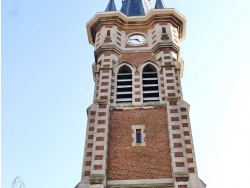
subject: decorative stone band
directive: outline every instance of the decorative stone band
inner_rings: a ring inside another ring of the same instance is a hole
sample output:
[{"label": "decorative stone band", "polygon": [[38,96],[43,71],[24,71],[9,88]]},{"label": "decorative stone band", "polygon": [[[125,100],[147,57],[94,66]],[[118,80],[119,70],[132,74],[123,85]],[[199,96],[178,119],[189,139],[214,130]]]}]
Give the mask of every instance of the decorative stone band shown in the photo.
[{"label": "decorative stone band", "polygon": [[89,179],[90,184],[102,184],[105,178],[106,177],[102,174],[98,175],[99,174],[93,174],[95,175],[91,175]]},{"label": "decorative stone band", "polygon": [[189,173],[187,172],[176,172],[174,173],[173,174],[174,179],[175,178],[177,182],[182,181],[186,182],[187,181],[189,180]]},{"label": "decorative stone band", "polygon": [[107,99],[99,99],[101,100],[96,100],[96,103],[101,104],[108,104],[109,102],[109,100]]},{"label": "decorative stone band", "polygon": [[117,187],[117,186],[121,187],[134,186],[138,187],[153,186],[164,186],[169,187],[167,186],[173,187],[173,180],[172,178],[169,178],[165,179],[147,179],[129,180],[108,180],[107,183],[107,187]]}]

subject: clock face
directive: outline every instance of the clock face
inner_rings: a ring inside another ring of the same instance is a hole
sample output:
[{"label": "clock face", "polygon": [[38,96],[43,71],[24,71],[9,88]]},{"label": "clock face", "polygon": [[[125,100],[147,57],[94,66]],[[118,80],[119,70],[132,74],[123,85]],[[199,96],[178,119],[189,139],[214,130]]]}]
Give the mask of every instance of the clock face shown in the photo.
[{"label": "clock face", "polygon": [[134,45],[140,45],[145,43],[146,41],[146,40],[145,36],[144,36],[140,34],[134,34],[130,36],[129,35],[128,42],[129,44]]}]

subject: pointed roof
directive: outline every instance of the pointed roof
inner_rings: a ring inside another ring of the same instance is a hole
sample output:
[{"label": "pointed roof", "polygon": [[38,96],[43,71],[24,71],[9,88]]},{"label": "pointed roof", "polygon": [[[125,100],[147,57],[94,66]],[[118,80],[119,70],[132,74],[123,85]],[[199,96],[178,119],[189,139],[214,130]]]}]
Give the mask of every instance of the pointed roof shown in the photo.
[{"label": "pointed roof", "polygon": [[162,9],[166,8],[166,7],[163,2],[162,0],[156,0],[155,9]]},{"label": "pointed roof", "polygon": [[124,0],[122,5],[121,12],[127,16],[143,16],[151,9],[150,5],[149,0]]},{"label": "pointed roof", "polygon": [[114,11],[116,11],[116,8],[114,0],[110,0],[109,3],[106,8],[105,12]]}]

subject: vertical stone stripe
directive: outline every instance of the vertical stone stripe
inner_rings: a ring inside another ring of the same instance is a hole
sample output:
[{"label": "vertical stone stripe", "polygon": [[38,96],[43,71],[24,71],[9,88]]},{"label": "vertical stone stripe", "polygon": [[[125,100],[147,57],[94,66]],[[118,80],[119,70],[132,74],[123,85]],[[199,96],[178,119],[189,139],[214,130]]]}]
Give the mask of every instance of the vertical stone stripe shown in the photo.
[{"label": "vertical stone stripe", "polygon": [[180,70],[175,71],[177,72],[175,79],[176,81],[176,87],[177,91],[176,94],[180,101],[181,99],[182,101],[182,91],[181,87],[180,74]]},{"label": "vertical stone stripe", "polygon": [[99,73],[95,72],[94,71],[95,76],[94,77],[95,85],[94,96],[94,100],[95,102],[97,98],[99,93],[98,94],[99,88]]},{"label": "vertical stone stripe", "polygon": [[133,76],[133,93],[132,98],[133,96],[133,102],[132,100],[133,104],[139,105],[137,104],[142,104],[143,100],[143,94],[142,81],[143,83],[142,77],[139,72],[135,72],[135,74]]},{"label": "vertical stone stripe", "polygon": [[[100,72],[99,91],[98,89],[98,92],[99,94],[97,98],[99,100],[110,100],[111,92],[111,79],[112,75],[111,72],[112,72],[111,70],[107,68],[108,69],[104,68],[106,69],[102,69]],[[109,79],[100,79],[103,77],[108,75]]]},{"label": "vertical stone stripe", "polygon": [[[176,75],[178,78],[178,74],[176,74],[173,60],[172,55],[173,54],[169,52],[166,52],[162,53],[162,58],[161,56],[162,62],[164,79],[164,83],[165,95],[166,99],[173,98],[177,97],[177,92],[178,94],[176,87]],[[171,87],[174,87],[174,89],[167,89]]]},{"label": "vertical stone stripe", "polygon": [[111,94],[110,101],[111,105],[114,105],[116,102],[116,91],[117,81],[116,77],[114,73],[112,73],[112,77],[111,88]]},{"label": "vertical stone stripe", "polygon": [[91,164],[93,152],[93,147],[87,147],[93,145],[93,139],[95,122],[96,110],[96,106],[94,103],[88,110],[88,117],[86,134],[85,143],[84,156],[83,163],[82,180],[87,183],[89,180],[89,179],[91,168],[90,164]]},{"label": "vertical stone stripe", "polygon": [[[101,101],[97,104],[96,113],[97,111],[96,119],[97,119],[94,131],[94,136],[93,141],[94,139],[93,146],[93,151],[91,169],[91,176],[93,177],[97,175],[101,175],[105,177],[106,175],[106,168],[107,150],[108,130],[109,110],[109,103],[105,103]],[[96,159],[96,156],[103,156],[103,158],[101,159]],[[102,115],[105,114],[105,116],[98,116],[102,114]],[[102,129],[102,131],[99,130]]]},{"label": "vertical stone stripe", "polygon": [[184,135],[186,152],[187,152],[187,164],[189,173],[192,174],[192,177],[198,177],[197,168],[195,157],[194,148],[192,137],[191,126],[190,127],[189,109],[189,105],[184,101],[182,101],[181,104],[181,110],[182,122]]},{"label": "vertical stone stripe", "polygon": [[[184,133],[182,125],[182,117],[180,105],[180,98],[178,92],[179,78],[179,71],[175,71],[175,66],[173,66],[174,63],[172,59],[169,54],[164,54],[164,66],[163,70],[165,91],[166,99],[168,100],[167,105],[167,112],[169,131],[170,141],[171,157],[173,173],[176,181],[174,187],[176,188],[180,185],[177,181],[179,174],[185,174],[188,178],[188,172],[186,152]],[[184,177],[182,184],[188,186],[188,179]],[[172,62],[168,60],[171,58]]]},{"label": "vertical stone stripe", "polygon": [[[169,129],[170,143],[171,152],[172,162],[173,173],[178,173],[187,172],[186,157],[186,151],[184,138],[183,131],[181,124],[181,115],[180,111],[179,102],[176,98],[172,100],[168,101],[167,108],[167,113]],[[185,164],[181,166],[175,164],[179,164],[180,163]],[[179,147],[175,147],[177,142]]]},{"label": "vertical stone stripe", "polygon": [[[161,70],[159,76],[158,76],[159,92],[160,103],[166,103],[167,99],[166,101],[166,97],[165,95],[166,93],[164,81],[165,77],[163,73],[164,71]],[[161,59],[159,63],[161,63],[162,60]]]},{"label": "vertical stone stripe", "polygon": [[[112,71],[113,55],[103,54],[99,57],[98,62],[100,62],[99,66],[99,78],[98,83],[96,88],[98,93],[94,102],[96,106],[95,111],[95,123],[93,131],[93,137],[91,163],[87,163],[90,167],[90,184],[93,180],[94,183],[100,177],[105,181],[103,182],[105,185],[106,177],[106,173],[107,163],[106,165],[107,157],[107,149],[108,133],[109,115],[110,101],[114,99],[114,94],[112,91],[112,86],[114,82]],[[96,157],[101,156],[103,157]]]}]

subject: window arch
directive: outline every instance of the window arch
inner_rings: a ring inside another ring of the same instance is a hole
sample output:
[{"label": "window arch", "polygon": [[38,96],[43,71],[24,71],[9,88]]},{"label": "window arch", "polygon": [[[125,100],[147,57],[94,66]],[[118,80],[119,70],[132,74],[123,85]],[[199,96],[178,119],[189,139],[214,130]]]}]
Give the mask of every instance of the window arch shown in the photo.
[{"label": "window arch", "polygon": [[142,78],[143,80],[143,102],[146,102],[159,101],[159,97],[158,80],[157,70],[153,65],[149,64],[143,68]]},{"label": "window arch", "polygon": [[131,68],[126,65],[122,65],[124,66],[120,67],[117,75],[117,86],[116,99],[116,103],[132,103],[132,72]]}]

